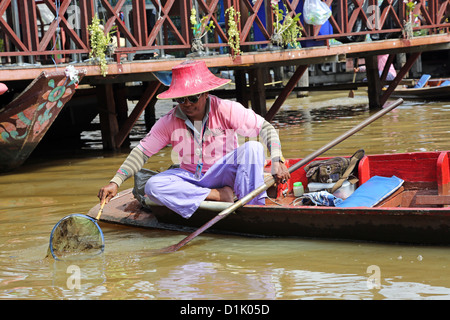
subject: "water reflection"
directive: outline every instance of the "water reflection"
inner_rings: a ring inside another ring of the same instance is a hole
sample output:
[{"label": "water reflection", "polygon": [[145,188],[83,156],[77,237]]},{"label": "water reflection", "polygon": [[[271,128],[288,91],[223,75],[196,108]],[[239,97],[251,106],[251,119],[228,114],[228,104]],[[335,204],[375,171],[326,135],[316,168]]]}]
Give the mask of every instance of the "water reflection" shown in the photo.
[{"label": "water reflection", "polygon": [[[67,286],[67,263],[47,261],[52,290],[32,277],[26,281],[34,285],[27,287],[16,287],[8,292],[29,296],[55,298],[92,299],[99,298],[108,299],[261,299],[450,299],[449,281],[442,279],[439,269],[448,266],[448,255],[437,257],[445,251],[436,248],[406,247],[359,243],[335,243],[326,241],[229,238],[207,235],[189,249],[169,255],[146,256],[142,247],[126,252],[107,252],[101,257],[77,264],[82,272],[80,289],[70,290]],[[368,286],[370,274],[366,271],[375,262],[381,273],[379,289]],[[155,239],[156,243],[168,241],[154,238],[150,235],[147,240]],[[423,275],[423,270],[428,270],[435,275]],[[15,278],[16,284],[22,282],[25,278]],[[143,243],[135,242],[139,246]]]},{"label": "water reflection", "polygon": [[[138,229],[103,225],[107,246],[104,254],[94,259],[69,263],[42,258],[47,248],[46,239],[30,239],[24,244],[17,243],[11,248],[1,247],[2,255],[0,273],[0,298],[5,299],[25,298],[30,299],[445,299],[450,298],[450,280],[446,276],[450,258],[447,248],[421,247],[296,239],[258,239],[205,234],[184,250],[171,254],[147,254],[151,251],[179,241],[184,235],[180,233]],[[367,283],[371,275],[367,270],[372,265],[379,266],[381,287],[377,289],[370,288]],[[70,288],[68,267],[74,264],[80,269],[80,287]]]},{"label": "water reflection", "polygon": [[305,101],[305,105],[298,106],[291,106],[285,105],[274,117],[272,123],[278,127],[282,127],[303,124],[306,122],[318,122],[329,119],[338,119],[344,117],[353,117],[356,115],[367,114],[369,110],[367,98],[358,98],[354,99],[346,98],[338,98],[336,99],[332,99],[328,101],[313,102],[309,103]]}]

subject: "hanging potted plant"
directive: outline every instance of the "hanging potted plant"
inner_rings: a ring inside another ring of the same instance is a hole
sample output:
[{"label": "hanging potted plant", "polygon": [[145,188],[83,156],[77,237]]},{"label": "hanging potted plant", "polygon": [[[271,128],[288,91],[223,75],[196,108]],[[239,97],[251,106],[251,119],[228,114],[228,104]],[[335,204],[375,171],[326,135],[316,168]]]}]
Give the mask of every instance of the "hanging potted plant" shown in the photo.
[{"label": "hanging potted plant", "polygon": [[[404,25],[403,34],[404,38],[409,39],[413,37],[415,35],[420,35],[421,31],[417,32],[417,34],[414,33],[413,28],[419,26],[419,23],[418,14],[413,14],[417,1],[409,0],[404,0],[403,2],[405,3],[406,9],[406,21],[404,21]],[[426,32],[424,29],[424,33],[426,34]]]},{"label": "hanging potted plant", "polygon": [[114,45],[112,41],[112,35],[116,30],[114,29],[109,32],[105,34],[104,27],[100,24],[100,20],[96,14],[93,18],[92,23],[88,27],[89,32],[90,36],[90,40],[91,50],[88,57],[94,61],[97,61],[100,67],[101,74],[105,77],[107,74],[107,55],[111,56],[115,49]]},{"label": "hanging potted plant", "polygon": [[190,55],[205,55],[203,43],[201,39],[210,31],[212,31],[215,27],[213,21],[207,22],[207,16],[203,16],[198,23],[197,16],[196,8],[192,8],[191,11],[190,22],[192,25],[193,34],[194,38],[192,43],[191,50],[194,53]]},{"label": "hanging potted plant", "polygon": [[275,15],[274,29],[274,33],[271,37],[271,41],[273,45],[280,47],[286,47],[290,46],[294,48],[300,47],[300,43],[296,40],[301,37],[301,33],[302,27],[297,23],[299,22],[301,13],[299,13],[292,17],[288,14],[288,11],[286,5],[284,5],[284,11],[278,7],[278,1],[272,1],[272,8]]}]

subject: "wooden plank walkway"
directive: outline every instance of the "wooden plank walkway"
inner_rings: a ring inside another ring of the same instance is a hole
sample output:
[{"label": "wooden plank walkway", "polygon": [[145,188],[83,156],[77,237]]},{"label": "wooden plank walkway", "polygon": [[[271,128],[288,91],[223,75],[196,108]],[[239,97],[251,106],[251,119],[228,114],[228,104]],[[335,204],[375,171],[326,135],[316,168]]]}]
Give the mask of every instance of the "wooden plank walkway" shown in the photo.
[{"label": "wooden plank walkway", "polygon": [[[450,49],[450,34],[440,34],[406,39],[394,39],[377,41],[314,47],[264,52],[254,52],[244,53],[234,59],[229,55],[213,55],[194,58],[205,60],[208,67],[214,67],[236,69],[248,69],[266,66],[317,64],[321,63],[343,61],[347,58],[357,58],[373,56],[380,54],[390,54],[420,52]],[[156,59],[118,63],[113,62],[108,65],[108,76],[135,75],[137,80],[142,75],[156,71],[168,71],[174,66],[189,58],[174,58],[166,59]],[[0,81],[31,80],[35,78],[43,71],[55,71],[55,68],[65,68],[66,64],[61,64],[56,67],[54,65],[38,66],[29,65],[25,66],[0,67]],[[78,68],[83,68],[87,70],[86,78],[101,76],[99,66],[83,63],[71,64]]]}]

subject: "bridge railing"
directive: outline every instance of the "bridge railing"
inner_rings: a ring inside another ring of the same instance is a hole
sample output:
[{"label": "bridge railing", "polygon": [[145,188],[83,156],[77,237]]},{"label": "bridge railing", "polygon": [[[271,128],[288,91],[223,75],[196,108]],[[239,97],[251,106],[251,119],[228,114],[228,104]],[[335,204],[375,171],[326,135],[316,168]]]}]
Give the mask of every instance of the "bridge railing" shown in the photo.
[{"label": "bridge railing", "polygon": [[[196,20],[206,17],[206,22],[212,21],[215,27],[208,35],[202,38],[203,45],[206,51],[221,53],[231,53],[228,34],[229,26],[226,10],[231,7],[241,14],[237,24],[242,52],[252,52],[265,47],[270,43],[274,28],[274,12],[272,4],[278,0],[19,0],[0,0],[0,65],[19,63],[37,63],[46,64],[86,60],[91,49],[88,27],[96,14],[101,19],[105,33],[110,33],[115,41],[116,46],[111,54],[112,59],[137,59],[155,56],[171,55],[184,57],[190,53],[194,38],[191,21],[191,9],[196,8]],[[302,30],[300,39],[302,47],[329,44],[330,40],[344,42],[364,41],[369,36],[374,40],[405,37],[405,21],[412,21],[412,30],[415,35],[447,33],[450,26],[450,0],[323,0],[331,8],[332,14],[326,23],[320,26],[313,26],[305,23],[301,14],[298,23]],[[303,11],[304,0],[279,0],[279,6],[290,16]]]}]

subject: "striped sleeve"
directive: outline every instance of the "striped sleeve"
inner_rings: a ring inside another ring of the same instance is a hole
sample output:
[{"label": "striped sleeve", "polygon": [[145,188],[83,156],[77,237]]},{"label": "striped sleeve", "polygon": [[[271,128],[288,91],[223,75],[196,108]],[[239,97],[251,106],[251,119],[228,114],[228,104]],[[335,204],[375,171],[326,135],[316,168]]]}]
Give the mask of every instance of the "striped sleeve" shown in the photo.
[{"label": "striped sleeve", "polygon": [[271,159],[278,158],[282,158],[281,143],[277,132],[273,126],[268,122],[264,121],[260,132],[260,136],[263,142],[267,147],[270,153],[271,157]]},{"label": "striped sleeve", "polygon": [[150,158],[142,152],[138,147],[135,147],[130,153],[117,172],[110,182],[116,183],[119,187],[124,181],[133,176],[140,170],[147,161]]}]

